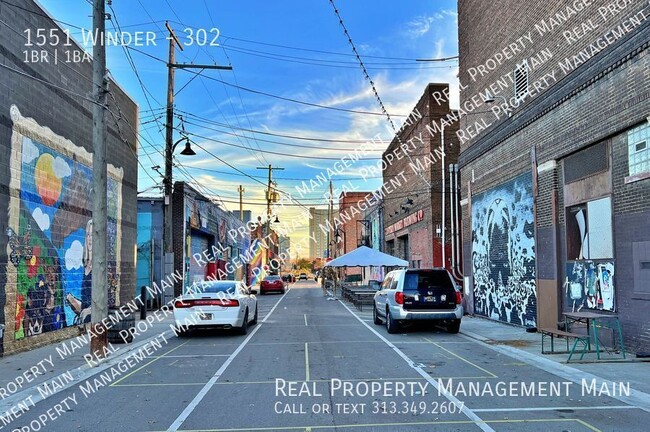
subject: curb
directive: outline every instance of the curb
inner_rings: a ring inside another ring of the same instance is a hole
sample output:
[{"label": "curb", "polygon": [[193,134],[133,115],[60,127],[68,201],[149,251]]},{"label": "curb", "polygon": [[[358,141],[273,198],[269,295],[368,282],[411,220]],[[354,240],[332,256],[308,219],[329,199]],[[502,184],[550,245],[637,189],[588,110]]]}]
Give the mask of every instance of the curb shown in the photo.
[{"label": "curb", "polygon": [[[113,357],[109,357],[97,361],[97,365],[91,366],[87,364],[65,371],[40,383],[24,389],[0,401],[0,413],[6,413],[13,407],[31,397],[34,406],[39,402],[43,401],[101,372],[118,363],[135,351],[163,335],[167,336],[172,334],[172,330],[167,330],[133,344],[129,344],[129,348],[120,349],[118,354]],[[51,383],[56,380],[60,383],[67,382],[61,386],[57,386],[56,390],[52,390],[47,396],[43,397],[39,391],[45,384]],[[69,380],[69,375],[73,375],[73,380]]]}]

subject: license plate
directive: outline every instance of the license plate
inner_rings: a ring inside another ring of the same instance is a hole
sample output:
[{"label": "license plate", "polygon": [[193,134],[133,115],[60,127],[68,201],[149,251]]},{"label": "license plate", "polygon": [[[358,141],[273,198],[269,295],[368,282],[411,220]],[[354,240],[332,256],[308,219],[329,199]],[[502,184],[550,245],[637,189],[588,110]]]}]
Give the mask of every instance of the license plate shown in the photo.
[{"label": "license plate", "polygon": [[433,296],[427,296],[423,297],[423,298],[425,302],[433,302],[435,301],[435,297]]},{"label": "license plate", "polygon": [[199,318],[202,320],[211,320],[212,318],[212,314],[210,313],[205,313],[207,314],[203,314],[199,315]]}]

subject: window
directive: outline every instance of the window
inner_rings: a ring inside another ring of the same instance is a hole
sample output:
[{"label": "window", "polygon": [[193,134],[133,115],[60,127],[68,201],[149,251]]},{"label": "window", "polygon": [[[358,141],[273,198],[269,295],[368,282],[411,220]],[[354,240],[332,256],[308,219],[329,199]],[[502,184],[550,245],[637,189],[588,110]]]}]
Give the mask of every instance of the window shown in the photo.
[{"label": "window", "polygon": [[629,175],[633,175],[650,172],[650,123],[645,123],[630,130],[627,135],[628,143]]},{"label": "window", "polygon": [[611,208],[611,198],[608,197],[568,208],[566,220],[567,260],[600,259],[613,258],[613,246]]},{"label": "window", "polygon": [[517,100],[524,99],[528,94],[528,76],[529,68],[526,60],[519,65],[515,68],[514,73],[514,95]]}]

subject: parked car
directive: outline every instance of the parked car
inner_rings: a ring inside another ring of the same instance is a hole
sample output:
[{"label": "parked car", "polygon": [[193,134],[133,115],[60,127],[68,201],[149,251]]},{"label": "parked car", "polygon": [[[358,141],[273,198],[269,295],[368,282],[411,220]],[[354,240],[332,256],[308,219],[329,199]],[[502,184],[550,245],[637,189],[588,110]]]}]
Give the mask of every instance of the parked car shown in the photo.
[{"label": "parked car", "polygon": [[379,290],[374,297],[373,319],[375,324],[380,325],[385,320],[388,333],[396,333],[404,323],[425,320],[444,325],[449,333],[458,333],[463,315],[462,298],[461,292],[446,269],[435,268],[433,269],[404,269],[392,271],[387,274]]},{"label": "parked car", "polygon": [[272,291],[278,292],[285,293],[285,288],[286,286],[284,281],[277,275],[270,275],[265,277],[262,281],[260,285],[260,294],[262,295],[268,292],[274,292]]},{"label": "parked car", "polygon": [[176,326],[179,330],[178,335],[187,335],[192,329],[205,328],[236,329],[240,334],[246,334],[249,326],[257,323],[258,314],[256,290],[250,290],[242,281],[207,281],[194,285],[182,295],[175,299],[173,307],[173,314]]},{"label": "parked car", "polygon": [[306,280],[308,279],[307,274],[303,272],[304,273],[300,273],[299,279],[302,280]]}]

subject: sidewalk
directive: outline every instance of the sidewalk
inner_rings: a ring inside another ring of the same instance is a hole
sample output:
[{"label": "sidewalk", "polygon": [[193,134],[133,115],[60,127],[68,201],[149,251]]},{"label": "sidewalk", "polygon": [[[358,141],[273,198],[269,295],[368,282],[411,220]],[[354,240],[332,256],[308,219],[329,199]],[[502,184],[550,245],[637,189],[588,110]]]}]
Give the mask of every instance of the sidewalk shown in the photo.
[{"label": "sidewalk", "polygon": [[[54,344],[0,358],[0,388],[8,393],[0,399],[0,415],[5,412],[7,407],[31,394],[36,394],[38,386],[44,387],[45,383],[54,388],[57,382],[62,383],[58,378],[67,373],[75,377],[75,383],[102,370],[101,365],[92,367],[88,363],[83,357],[91,352],[88,343],[76,338],[73,338]],[[174,337],[169,325],[174,322],[171,314],[164,317],[160,322],[154,321],[150,325],[144,320],[140,320],[136,316],[136,325],[140,322],[141,333],[136,335],[131,343],[115,343],[111,344],[113,351],[106,360],[111,363],[135,351],[162,334],[167,338]],[[37,370],[36,375],[29,371],[30,367]],[[148,312],[147,317],[151,316],[154,312]],[[64,353],[67,346],[68,352]]]},{"label": "sidewalk", "polygon": [[[621,362],[602,361],[617,359],[621,357],[616,354],[601,353],[601,361],[596,361],[596,353],[585,354],[584,361],[594,361],[590,363],[573,362],[579,358],[575,353],[571,363],[566,363],[569,354],[541,354],[541,333],[527,333],[523,328],[502,323],[485,318],[470,316],[463,316],[460,332],[469,337],[494,346],[505,346],[516,349],[545,360],[550,360],[562,365],[576,369],[614,382],[629,381],[633,389],[650,394],[650,362],[634,361],[636,357],[633,353],[626,353],[626,359],[633,361]],[[565,346],[564,339],[556,339],[556,349],[562,350]],[[544,347],[548,350],[551,343],[547,340]]]}]

